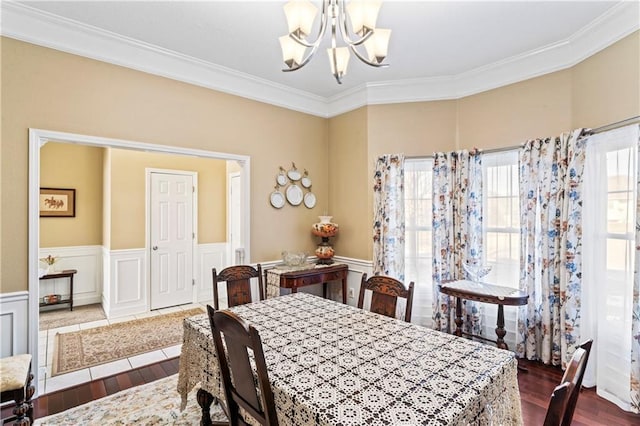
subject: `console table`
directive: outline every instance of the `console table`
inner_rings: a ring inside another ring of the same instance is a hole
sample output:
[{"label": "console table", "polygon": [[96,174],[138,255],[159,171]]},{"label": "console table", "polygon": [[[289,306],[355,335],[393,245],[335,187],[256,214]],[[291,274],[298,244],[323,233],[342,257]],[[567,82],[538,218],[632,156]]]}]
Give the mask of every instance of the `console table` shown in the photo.
[{"label": "console table", "polygon": [[74,276],[78,271],[74,269],[66,270],[44,275],[45,276],[40,277],[40,280],[46,280],[64,278],[69,278],[69,297],[66,299],[57,300],[59,301],[52,303],[44,303],[42,302],[38,305],[41,307],[46,306],[50,306],[60,304],[69,304],[71,312],[73,309],[73,284]]},{"label": "console table", "polygon": [[342,280],[342,300],[345,305],[347,302],[347,284],[348,266],[345,264],[334,264],[330,265],[316,265],[307,269],[286,269],[273,268],[265,271],[265,279],[267,287],[267,298],[280,295],[279,288],[286,288],[291,289],[292,293],[296,293],[298,288],[311,285],[319,284],[323,284],[323,297],[327,298],[327,282],[338,280]]},{"label": "console table", "polygon": [[[455,335],[460,336],[465,335],[478,338],[496,343],[497,347],[503,349],[508,349],[508,346],[504,340],[506,333],[504,326],[504,305],[518,306],[527,304],[529,295],[520,290],[507,287],[464,280],[444,282],[437,287],[441,293],[456,297],[456,316],[455,320],[456,326]],[[497,326],[495,330],[497,337],[496,341],[491,340],[484,337],[471,334],[462,331],[462,304],[461,299],[465,299],[470,300],[498,305]]]}]

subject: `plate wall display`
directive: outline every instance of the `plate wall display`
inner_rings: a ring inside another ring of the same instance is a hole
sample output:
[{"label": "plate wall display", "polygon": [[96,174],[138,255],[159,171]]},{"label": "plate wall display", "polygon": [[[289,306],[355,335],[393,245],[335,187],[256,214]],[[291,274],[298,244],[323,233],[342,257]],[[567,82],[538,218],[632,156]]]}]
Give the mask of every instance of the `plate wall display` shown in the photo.
[{"label": "plate wall display", "polygon": [[316,205],[316,199],[315,195],[311,192],[307,192],[304,196],[304,204],[307,208],[311,209],[312,208]]},{"label": "plate wall display", "polygon": [[280,191],[276,190],[271,193],[270,198],[270,202],[273,207],[277,209],[279,209],[283,207],[285,203],[285,197]]},{"label": "plate wall display", "polygon": [[286,191],[286,197],[288,202],[292,205],[296,206],[300,204],[303,200],[303,191],[299,186],[295,184],[291,184]]}]

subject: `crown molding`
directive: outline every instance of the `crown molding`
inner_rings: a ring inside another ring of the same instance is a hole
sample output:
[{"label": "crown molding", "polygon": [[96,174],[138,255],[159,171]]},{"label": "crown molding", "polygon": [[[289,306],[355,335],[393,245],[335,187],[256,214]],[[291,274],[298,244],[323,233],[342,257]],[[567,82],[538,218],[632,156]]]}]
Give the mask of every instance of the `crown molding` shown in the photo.
[{"label": "crown molding", "polygon": [[587,58],[640,29],[640,2],[633,1],[620,3],[565,40],[456,75],[396,81],[377,82],[342,93],[329,99],[330,115],[337,115],[367,105],[446,100],[457,99],[572,67]]},{"label": "crown molding", "polygon": [[46,47],[176,80],[305,113],[327,117],[328,113],[327,99],[310,93],[294,89],[214,64],[75,21],[33,8],[24,4],[4,1],[2,5],[2,18],[1,35]]},{"label": "crown molding", "polygon": [[453,76],[441,76],[418,79],[368,83],[329,98],[325,98],[213,64],[32,8],[23,4],[4,1],[2,5],[2,18],[1,35],[86,57],[181,81],[234,95],[325,118],[335,116],[368,105],[456,99],[571,67],[640,28],[640,2],[621,2],[565,40]]}]

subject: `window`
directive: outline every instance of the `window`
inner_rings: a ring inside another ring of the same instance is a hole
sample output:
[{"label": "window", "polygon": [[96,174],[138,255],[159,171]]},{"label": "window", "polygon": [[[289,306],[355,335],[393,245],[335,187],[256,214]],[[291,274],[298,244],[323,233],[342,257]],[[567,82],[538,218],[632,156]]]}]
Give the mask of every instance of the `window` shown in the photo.
[{"label": "window", "polygon": [[594,338],[594,346],[583,382],[588,386],[597,385],[597,393],[615,403],[627,411],[630,407],[629,388],[631,365],[631,339],[633,284],[635,247],[635,227],[638,125],[621,128],[592,136],[587,141],[587,148],[583,187],[583,264],[581,328],[583,339]]},{"label": "window", "polygon": [[412,322],[431,327],[432,301],[432,196],[433,189],[432,180],[433,159],[406,159],[404,175],[405,181],[405,283],[415,282]]},{"label": "window", "polygon": [[520,224],[519,191],[518,154],[517,150],[484,154],[482,158],[483,174],[483,240],[484,244],[483,257],[483,262],[492,266],[491,272],[485,277],[483,281],[503,286],[519,288],[520,250]]}]

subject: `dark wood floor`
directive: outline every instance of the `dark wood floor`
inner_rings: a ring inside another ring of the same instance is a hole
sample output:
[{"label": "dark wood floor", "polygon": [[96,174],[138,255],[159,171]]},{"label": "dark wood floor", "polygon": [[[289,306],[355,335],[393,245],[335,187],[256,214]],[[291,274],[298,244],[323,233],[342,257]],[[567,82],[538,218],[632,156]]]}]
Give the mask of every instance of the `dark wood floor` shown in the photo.
[{"label": "dark wood floor", "polygon": [[[125,389],[153,381],[177,373],[179,365],[178,357],[168,360],[67,389],[41,396],[34,401],[34,416],[37,418],[56,413],[92,400],[98,399]],[[549,396],[562,377],[562,370],[532,362],[525,361],[521,364],[528,368],[529,372],[519,372],[519,381],[524,425],[542,425],[546,411]],[[581,392],[572,425],[604,425],[611,426],[640,424],[640,415],[634,415],[623,411],[613,404],[597,396],[593,389],[586,389]],[[10,407],[2,409],[2,419],[10,415]]]}]

